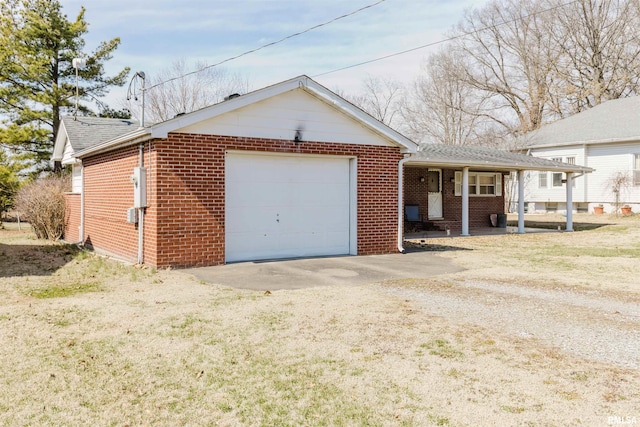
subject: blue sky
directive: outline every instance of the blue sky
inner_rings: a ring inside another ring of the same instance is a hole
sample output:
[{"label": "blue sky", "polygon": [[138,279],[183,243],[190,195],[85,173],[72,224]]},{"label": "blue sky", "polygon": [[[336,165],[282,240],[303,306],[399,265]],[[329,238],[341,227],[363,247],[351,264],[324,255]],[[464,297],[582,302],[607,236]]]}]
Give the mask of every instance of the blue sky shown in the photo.
[{"label": "blue sky", "polygon": [[[85,18],[89,23],[89,32],[85,39],[87,50],[94,50],[99,42],[116,37],[121,37],[121,44],[107,68],[113,72],[127,65],[134,71],[142,70],[151,75],[168,66],[177,59],[183,59],[192,66],[197,61],[215,63],[371,4],[377,0],[238,0],[232,1],[206,0],[60,0],[69,19],[74,19],[82,4],[87,8]],[[227,70],[240,73],[248,79],[251,89],[256,89],[303,74],[313,77],[325,72],[441,40],[460,19],[465,9],[484,5],[488,0],[387,0],[364,11],[223,65]],[[350,93],[359,92],[362,80],[368,75],[389,77],[402,82],[410,82],[419,74],[421,64],[433,47],[351,69],[315,77],[318,82],[333,90],[337,89]],[[125,97],[125,89],[113,89],[107,100],[114,108]]]}]

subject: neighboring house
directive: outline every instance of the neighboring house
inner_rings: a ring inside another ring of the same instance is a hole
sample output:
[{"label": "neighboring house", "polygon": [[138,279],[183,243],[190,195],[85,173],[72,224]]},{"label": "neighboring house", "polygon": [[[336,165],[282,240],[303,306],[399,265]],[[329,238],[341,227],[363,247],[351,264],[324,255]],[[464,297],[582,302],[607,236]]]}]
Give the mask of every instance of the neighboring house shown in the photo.
[{"label": "neighboring house", "polygon": [[[595,205],[603,204],[606,212],[614,212],[616,199],[611,182],[619,173],[628,178],[628,185],[623,187],[619,193],[619,204],[629,204],[635,212],[640,212],[640,97],[630,97],[625,99],[611,100],[585,111],[547,125],[525,137],[525,147],[532,156],[587,166],[595,171],[576,180],[573,192],[574,210],[585,212],[592,212]],[[561,174],[549,172],[530,172],[527,177],[526,200],[529,212],[567,211],[564,196],[566,187]]]},{"label": "neighboring house", "polygon": [[586,168],[491,150],[430,146],[419,152],[416,144],[304,75],[167,121],[106,138],[94,138],[99,132],[74,133],[73,117],[64,117],[52,160],[76,165],[77,184],[67,198],[68,216],[65,238],[133,262],[142,262],[159,267],[206,266],[238,261],[344,254],[359,255],[391,253],[402,250],[404,204],[418,204],[423,218],[469,235],[469,227],[489,226],[489,214],[503,212],[502,177],[506,172],[543,169],[578,173]]}]

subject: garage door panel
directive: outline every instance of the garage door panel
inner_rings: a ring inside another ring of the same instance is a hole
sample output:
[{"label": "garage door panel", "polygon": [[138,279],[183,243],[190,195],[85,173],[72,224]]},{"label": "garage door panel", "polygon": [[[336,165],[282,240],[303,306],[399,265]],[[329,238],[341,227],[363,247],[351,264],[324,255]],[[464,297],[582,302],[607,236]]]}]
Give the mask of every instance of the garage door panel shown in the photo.
[{"label": "garage door panel", "polygon": [[298,157],[229,154],[227,158],[226,207],[226,261],[252,260],[321,255],[348,254],[350,249],[350,164],[348,158]]}]

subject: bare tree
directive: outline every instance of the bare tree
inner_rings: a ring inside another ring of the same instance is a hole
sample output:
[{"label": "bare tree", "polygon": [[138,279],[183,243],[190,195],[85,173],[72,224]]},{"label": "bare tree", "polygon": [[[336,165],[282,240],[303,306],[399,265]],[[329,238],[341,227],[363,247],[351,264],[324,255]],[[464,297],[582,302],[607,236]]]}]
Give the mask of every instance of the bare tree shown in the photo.
[{"label": "bare tree", "polygon": [[457,28],[456,35],[466,34],[466,36],[456,39],[456,44],[469,60],[469,66],[462,78],[464,83],[491,96],[486,103],[485,114],[498,124],[514,133],[525,132],[539,128],[543,124],[548,103],[550,81],[555,64],[560,55],[556,40],[548,35],[549,24],[545,20],[552,19],[553,14],[543,12],[549,8],[548,2],[528,0],[494,0],[482,9],[473,10],[467,13]]},{"label": "bare tree", "polygon": [[[188,113],[222,101],[225,97],[234,93],[247,93],[249,85],[246,79],[237,74],[233,74],[222,68],[207,68],[205,63],[196,63],[194,68],[202,71],[177,79],[191,71],[183,59],[175,62],[168,68],[161,71],[155,76],[150,77],[146,85],[150,88],[146,93],[145,108],[145,118],[150,122],[161,122],[172,118],[181,113]],[[133,115],[137,116],[138,109],[128,105]]]},{"label": "bare tree", "polygon": [[482,106],[486,99],[483,94],[462,80],[462,76],[467,65],[455,50],[445,49],[428,58],[422,68],[423,72],[416,80],[413,85],[414,91],[411,97],[403,104],[402,113],[406,128],[405,132],[414,139],[421,142],[431,142],[452,145],[467,145],[477,143],[480,134],[486,127],[486,118],[482,111]]},{"label": "bare tree", "polygon": [[352,95],[338,89],[337,93],[372,116],[389,126],[397,129],[400,125],[399,121],[400,117],[400,106],[405,93],[403,85],[397,81],[389,77],[378,77],[369,75],[363,80],[361,92]]},{"label": "bare tree", "polygon": [[637,29],[640,25],[640,0],[578,0],[570,3],[565,0],[494,0],[481,8],[468,11],[453,33],[454,39],[443,51],[432,55],[416,84],[415,97],[403,109],[410,134],[449,144],[475,143],[497,145],[499,141],[507,141],[506,135],[521,135],[538,128],[545,123],[570,115],[608,100],[637,94],[640,90],[640,36]]},{"label": "bare tree", "polygon": [[556,24],[549,36],[554,37],[563,59],[557,63],[557,94],[567,100],[565,105],[560,107],[565,111],[558,111],[564,115],[576,113],[610,99],[615,99],[637,94],[640,87],[640,37],[638,31],[640,20],[640,11],[638,0],[582,0],[558,9],[554,16]]}]

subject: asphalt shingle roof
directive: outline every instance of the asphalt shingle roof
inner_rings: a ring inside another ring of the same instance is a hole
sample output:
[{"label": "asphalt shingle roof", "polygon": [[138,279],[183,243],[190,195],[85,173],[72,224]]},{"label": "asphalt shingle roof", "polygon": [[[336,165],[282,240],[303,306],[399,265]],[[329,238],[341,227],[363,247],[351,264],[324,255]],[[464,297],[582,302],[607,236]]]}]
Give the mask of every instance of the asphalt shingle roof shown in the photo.
[{"label": "asphalt shingle roof", "polygon": [[466,166],[475,168],[511,170],[515,169],[530,170],[555,170],[577,172],[591,170],[581,166],[568,164],[522,154],[484,147],[470,146],[457,146],[438,144],[423,144],[418,152],[414,154],[408,164],[415,163],[439,165]]},{"label": "asphalt shingle roof", "polygon": [[96,117],[77,117],[77,120],[72,117],[63,117],[62,120],[68,136],[70,144],[75,152],[91,147],[105,141],[113,139],[137,129],[139,125],[138,121],[131,119],[98,118]]},{"label": "asphalt shingle roof", "polygon": [[556,146],[589,143],[604,143],[625,140],[640,139],[640,96],[607,101],[590,109],[546,125],[537,130],[522,137],[525,147],[533,147]]}]

